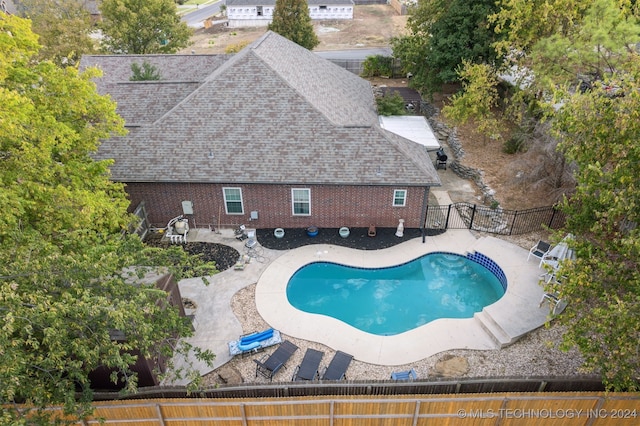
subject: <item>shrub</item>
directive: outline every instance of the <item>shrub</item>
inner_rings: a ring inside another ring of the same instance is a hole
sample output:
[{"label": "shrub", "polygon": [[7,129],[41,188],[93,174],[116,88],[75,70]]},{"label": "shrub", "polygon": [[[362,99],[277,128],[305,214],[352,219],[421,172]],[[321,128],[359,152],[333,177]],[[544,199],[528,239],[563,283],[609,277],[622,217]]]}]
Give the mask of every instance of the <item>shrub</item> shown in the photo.
[{"label": "shrub", "polygon": [[371,77],[380,76],[391,77],[393,73],[393,58],[391,57],[379,55],[373,56],[368,56],[365,60],[363,64],[363,70],[361,76],[364,77]]},{"label": "shrub", "polygon": [[244,41],[239,43],[228,46],[225,50],[226,55],[227,54],[234,54],[239,52],[240,51],[250,43],[248,41]]},{"label": "shrub", "polygon": [[376,102],[379,115],[387,116],[398,115],[404,115],[406,114],[404,98],[397,92],[393,91],[394,92],[388,92],[383,96],[376,98]]}]

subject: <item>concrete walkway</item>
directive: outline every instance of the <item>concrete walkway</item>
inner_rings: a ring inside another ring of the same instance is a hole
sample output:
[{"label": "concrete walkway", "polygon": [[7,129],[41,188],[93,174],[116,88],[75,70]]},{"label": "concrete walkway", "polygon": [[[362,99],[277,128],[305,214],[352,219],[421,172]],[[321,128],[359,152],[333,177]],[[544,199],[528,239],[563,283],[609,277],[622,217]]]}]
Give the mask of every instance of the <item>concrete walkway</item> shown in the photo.
[{"label": "concrete walkway", "polygon": [[[229,361],[228,341],[236,340],[243,332],[242,326],[232,312],[230,301],[237,291],[256,282],[256,307],[267,323],[287,335],[321,343],[335,349],[350,353],[358,360],[377,365],[401,365],[417,361],[443,351],[455,349],[495,349],[509,344],[545,323],[549,313],[549,306],[537,307],[543,293],[539,282],[540,270],[537,262],[527,262],[528,251],[498,238],[484,237],[477,239],[467,230],[450,230],[441,235],[426,238],[424,244],[420,238],[407,241],[388,249],[373,251],[361,251],[333,245],[311,245],[287,251],[263,250],[263,263],[253,261],[242,271],[229,270],[207,278],[212,283],[207,286],[198,278],[182,280],[179,285],[182,296],[196,302],[195,321],[195,335],[187,341],[193,345],[213,351],[216,355],[213,369],[202,363],[193,365],[203,375]],[[286,286],[292,274],[305,264],[320,260],[364,267],[383,267],[403,263],[434,251],[443,251],[463,254],[476,251],[489,257],[501,267],[509,282],[506,294],[498,301],[468,319],[440,319],[415,329],[393,336],[379,336],[363,332],[333,318],[299,311],[291,306],[286,297]],[[244,244],[234,238],[232,230],[222,230],[221,235],[203,228],[189,234],[189,241],[205,241],[228,245],[244,253]],[[433,192],[441,204],[449,202],[446,192]],[[185,360],[175,360],[177,367],[185,366]]]}]

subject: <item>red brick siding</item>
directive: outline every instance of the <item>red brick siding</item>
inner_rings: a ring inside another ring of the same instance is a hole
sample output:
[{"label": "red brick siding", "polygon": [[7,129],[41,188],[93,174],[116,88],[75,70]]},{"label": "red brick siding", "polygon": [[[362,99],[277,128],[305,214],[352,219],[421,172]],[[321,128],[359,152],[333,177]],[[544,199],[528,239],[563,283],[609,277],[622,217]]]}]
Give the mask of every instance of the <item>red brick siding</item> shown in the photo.
[{"label": "red brick siding", "polygon": [[[227,227],[232,227],[242,224],[256,228],[301,228],[313,225],[323,228],[352,227],[366,227],[373,224],[379,227],[396,227],[400,218],[405,219],[405,228],[419,228],[426,189],[417,187],[298,185],[248,185],[137,183],[132,183],[127,186],[133,208],[144,199],[149,219],[154,226],[165,226],[170,219],[182,213],[182,201],[189,200],[193,202],[194,215],[190,217],[192,225],[201,226],[209,225]],[[291,188],[309,188],[311,192],[311,216],[292,216]],[[225,213],[222,187],[240,187],[242,192],[244,215],[229,215]],[[392,207],[394,189],[407,189],[406,207]],[[258,221],[249,221],[251,211],[258,211]]]}]

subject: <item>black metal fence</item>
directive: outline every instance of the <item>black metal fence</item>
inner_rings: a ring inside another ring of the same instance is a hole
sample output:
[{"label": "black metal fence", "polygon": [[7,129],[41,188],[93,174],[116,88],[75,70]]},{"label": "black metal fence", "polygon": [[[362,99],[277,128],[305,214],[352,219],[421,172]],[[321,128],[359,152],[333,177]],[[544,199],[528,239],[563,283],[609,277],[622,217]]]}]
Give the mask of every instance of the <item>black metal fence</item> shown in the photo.
[{"label": "black metal fence", "polygon": [[136,394],[126,395],[111,392],[94,394],[94,400],[172,398],[255,398],[341,395],[345,396],[364,395],[418,395],[441,394],[468,394],[506,392],[571,392],[604,391],[605,389],[599,377],[591,376],[578,377],[568,376],[566,377],[514,377],[450,380],[446,379],[438,380],[406,382],[384,381],[350,381],[328,382],[296,382],[260,384],[224,385],[198,392],[188,393],[185,387],[158,387],[142,388]]},{"label": "black metal fence", "polygon": [[469,203],[455,203],[447,206],[429,205],[427,209],[425,228],[429,230],[466,229],[503,235],[516,235],[539,231],[546,228],[553,229],[560,229],[565,223],[565,214],[553,206],[536,208],[524,210],[511,210],[481,206]]}]

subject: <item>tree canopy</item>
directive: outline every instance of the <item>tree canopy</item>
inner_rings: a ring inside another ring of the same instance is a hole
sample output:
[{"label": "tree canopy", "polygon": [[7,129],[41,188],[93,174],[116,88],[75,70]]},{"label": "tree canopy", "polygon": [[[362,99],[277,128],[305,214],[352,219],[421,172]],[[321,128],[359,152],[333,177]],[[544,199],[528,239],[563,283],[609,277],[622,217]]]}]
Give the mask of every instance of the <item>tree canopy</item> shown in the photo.
[{"label": "tree canopy", "polygon": [[[98,76],[98,70],[89,70],[81,74],[73,67],[60,68],[51,62],[36,60],[39,47],[27,20],[0,13],[0,179],[3,189],[0,193],[0,245],[0,318],[3,324],[0,334],[0,418],[12,424],[27,423],[26,415],[16,403],[27,403],[38,409],[57,404],[64,405],[67,412],[83,415],[92,396],[88,374],[100,365],[114,370],[112,379],[119,381],[129,392],[136,389],[136,376],[129,367],[136,359],[131,350],[150,358],[193,350],[196,357],[210,362],[214,354],[191,348],[179,337],[192,335],[191,324],[173,308],[167,305],[167,294],[137,280],[149,267],[166,266],[180,278],[188,265],[193,264],[198,275],[215,273],[214,267],[186,256],[181,248],[165,251],[145,247],[137,236],[122,233],[131,221],[127,212],[128,202],[122,185],[109,180],[109,161],[94,161],[91,157],[102,139],[124,132],[123,121],[115,112],[115,104],[107,97],[98,95],[92,78]],[[126,336],[124,341],[112,340],[114,329]],[[169,370],[170,374],[183,375],[189,372]]]},{"label": "tree canopy", "polygon": [[320,43],[314,31],[312,21],[309,14],[308,5],[305,0],[276,0],[272,22],[269,24],[268,29],[275,32],[305,48],[311,50]]},{"label": "tree canopy", "polygon": [[180,18],[177,14],[176,3],[172,0],[102,0],[100,7],[102,18],[100,26],[103,33],[102,48],[106,53],[127,54],[153,54],[174,53],[190,44],[190,38],[193,32]]},{"label": "tree canopy", "polygon": [[39,58],[48,59],[59,65],[67,65],[76,66],[83,54],[89,54],[95,52],[94,41],[91,37],[94,27],[89,13],[79,0],[58,0],[54,2],[47,0],[20,0],[19,5],[20,15],[31,20],[33,30],[39,37],[39,42],[42,46],[39,53]]},{"label": "tree canopy", "polygon": [[[564,231],[574,234],[573,244],[577,257],[561,268],[559,283],[552,284],[552,289],[571,304],[559,319],[569,327],[564,337],[564,347],[577,346],[584,356],[587,368],[600,373],[609,390],[636,391],[640,389],[640,250],[640,231],[637,225],[640,220],[640,147],[637,142],[640,137],[640,94],[635,83],[640,75],[639,62],[633,72],[599,85],[584,93],[578,92],[564,98],[564,105],[554,119],[554,131],[560,142],[559,148],[577,165],[577,191],[562,204],[568,218]],[[614,85],[617,91],[613,96],[607,86]]]},{"label": "tree canopy", "polygon": [[[499,12],[488,17],[502,37],[494,46],[502,55],[496,76],[508,72],[518,77],[509,102],[513,108],[542,123],[548,135],[533,142],[557,147],[557,164],[571,164],[576,184],[574,192],[565,197],[560,207],[567,213],[567,222],[556,238],[572,234],[571,245],[578,257],[564,263],[556,274],[558,280],[549,284],[550,290],[569,303],[559,320],[568,327],[562,347],[577,347],[584,357],[586,369],[600,373],[607,388],[613,390],[638,390],[640,386],[640,274],[640,237],[638,233],[639,207],[638,152],[640,97],[637,85],[640,75],[640,63],[637,46],[640,41],[640,27],[635,2],[611,0],[557,0],[551,1],[501,0]],[[484,74],[466,74],[476,82],[466,86],[468,93],[455,97],[453,101],[478,95],[489,100],[492,95],[488,90],[493,84]],[[450,104],[457,114],[470,110],[469,103]],[[471,111],[480,117],[482,111]]]},{"label": "tree canopy", "polygon": [[413,75],[411,85],[424,94],[430,95],[439,90],[444,83],[458,82],[457,70],[464,60],[474,63],[486,63],[492,65],[497,55],[492,44],[499,38],[487,18],[497,11],[494,0],[455,0],[448,2],[437,0],[419,1],[415,14],[408,22],[410,34],[404,37],[395,38],[392,42],[394,56],[402,61],[405,71]]}]

